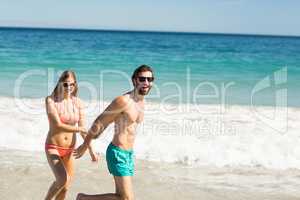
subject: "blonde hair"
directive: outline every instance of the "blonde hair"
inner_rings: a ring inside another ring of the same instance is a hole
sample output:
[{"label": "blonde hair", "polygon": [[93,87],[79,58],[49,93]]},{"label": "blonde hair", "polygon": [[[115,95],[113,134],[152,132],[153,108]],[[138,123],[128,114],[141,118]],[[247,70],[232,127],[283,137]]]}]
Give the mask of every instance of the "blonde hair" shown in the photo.
[{"label": "blonde hair", "polygon": [[59,84],[64,82],[67,78],[72,77],[73,77],[75,84],[75,88],[71,95],[75,97],[77,97],[78,90],[77,81],[76,77],[74,72],[70,70],[67,70],[63,72],[60,77],[57,84],[56,85],[51,95],[52,96],[55,98],[59,97],[58,96],[59,90]]}]

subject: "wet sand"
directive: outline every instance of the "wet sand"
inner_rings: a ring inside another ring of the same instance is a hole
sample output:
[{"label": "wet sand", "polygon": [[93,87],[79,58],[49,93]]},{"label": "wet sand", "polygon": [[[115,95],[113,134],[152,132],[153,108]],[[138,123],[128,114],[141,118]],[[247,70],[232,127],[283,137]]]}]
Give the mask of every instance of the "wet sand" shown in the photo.
[{"label": "wet sand", "polygon": [[[300,193],[298,189],[300,182],[300,170],[293,170],[277,171],[260,168],[229,168],[201,167],[193,168],[185,165],[144,161],[142,160],[136,160],[136,173],[133,179],[134,189],[136,199],[146,200],[165,199],[183,199],[230,200],[240,199],[255,200],[293,200],[300,199]],[[30,152],[16,151],[2,149],[0,152],[1,161],[0,162],[0,199],[11,200],[38,200],[43,199],[54,177],[47,163],[45,156],[43,152]],[[86,155],[81,159],[76,161],[75,178],[70,188],[66,199],[75,199],[78,192],[90,194],[109,193],[114,192],[114,183],[112,177],[107,170],[104,156],[101,156],[99,163],[92,163]]]}]

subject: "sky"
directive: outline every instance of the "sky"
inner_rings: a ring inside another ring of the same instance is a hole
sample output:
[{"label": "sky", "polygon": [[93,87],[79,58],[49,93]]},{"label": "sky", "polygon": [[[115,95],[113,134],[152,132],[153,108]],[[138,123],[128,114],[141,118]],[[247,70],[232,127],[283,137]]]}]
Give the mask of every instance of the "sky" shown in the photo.
[{"label": "sky", "polygon": [[151,0],[86,0],[0,0],[0,26],[37,27],[64,28],[103,29],[163,31],[226,33],[259,34],[282,35],[295,35],[300,36],[300,0]]}]

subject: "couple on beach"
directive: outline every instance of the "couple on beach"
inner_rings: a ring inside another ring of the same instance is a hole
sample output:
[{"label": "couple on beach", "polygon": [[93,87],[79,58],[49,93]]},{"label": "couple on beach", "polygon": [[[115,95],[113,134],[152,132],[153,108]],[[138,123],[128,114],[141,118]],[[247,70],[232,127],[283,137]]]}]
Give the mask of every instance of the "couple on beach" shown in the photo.
[{"label": "couple on beach", "polygon": [[[74,158],[79,158],[88,150],[93,161],[97,161],[97,157],[90,144],[93,139],[99,137],[109,124],[114,123],[114,136],[106,151],[106,159],[109,172],[113,175],[115,183],[115,193],[111,193],[95,195],[87,195],[80,192],[77,196],[77,200],[97,200],[114,199],[129,200],[133,199],[132,178],[134,171],[134,163],[133,148],[135,137],[135,131],[137,124],[143,121],[144,115],[144,96],[148,94],[154,81],[154,77],[152,68],[146,65],[142,65],[135,70],[132,76],[133,90],[115,98],[105,110],[97,117],[88,131],[85,127],[85,119],[83,102],[77,97],[78,89],[75,73],[71,71],[67,71],[63,72],[52,94],[46,98],[46,108],[49,121],[49,130],[45,145],[45,150],[48,162],[55,176],[55,180],[50,187],[45,199],[50,200],[54,198],[56,200],[64,200],[73,176],[73,166]],[[85,141],[76,149],[74,149],[76,141],[76,133],[80,133]]]}]

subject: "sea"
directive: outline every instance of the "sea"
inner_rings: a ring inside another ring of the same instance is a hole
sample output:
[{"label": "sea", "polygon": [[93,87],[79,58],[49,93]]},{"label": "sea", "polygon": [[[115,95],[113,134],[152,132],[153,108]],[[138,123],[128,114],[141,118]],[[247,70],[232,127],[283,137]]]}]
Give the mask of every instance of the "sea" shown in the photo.
[{"label": "sea", "polygon": [[[269,169],[300,169],[300,80],[300,37],[256,35],[136,31],[24,28],[0,28],[0,127],[2,131],[0,135],[0,148],[7,150],[20,150],[32,152],[42,152],[49,127],[45,110],[44,100],[53,90],[61,73],[65,70],[72,70],[76,73],[79,90],[79,96],[86,104],[87,125],[90,126],[93,121],[114,98],[132,89],[131,76],[135,68],[146,63],[154,69],[154,83],[150,93],[146,98],[145,121],[138,127],[135,148],[136,158],[149,161],[177,163],[195,168],[204,166],[227,167],[261,167]],[[113,135],[113,127],[109,127],[101,137],[94,142],[95,149],[103,154]]]}]

